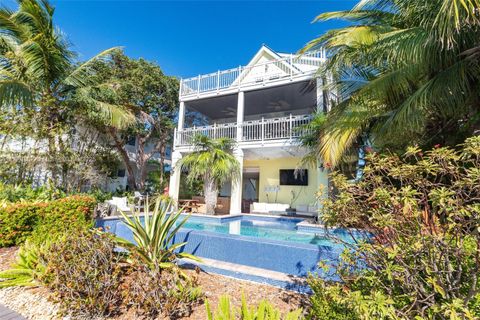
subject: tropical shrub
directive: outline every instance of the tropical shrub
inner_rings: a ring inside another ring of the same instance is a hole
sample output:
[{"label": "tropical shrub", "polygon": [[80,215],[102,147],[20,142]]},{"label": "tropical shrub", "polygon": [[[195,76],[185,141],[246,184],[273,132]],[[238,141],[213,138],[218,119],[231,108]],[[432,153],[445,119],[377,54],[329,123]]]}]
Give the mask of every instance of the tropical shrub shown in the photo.
[{"label": "tropical shrub", "polygon": [[125,301],[129,306],[133,307],[137,315],[153,319],[161,316],[161,318],[176,319],[187,316],[191,313],[193,306],[198,303],[202,296],[201,290],[198,286],[196,277],[184,277],[178,268],[173,268],[166,270],[158,268],[152,270],[144,265],[140,264],[135,266],[133,271],[128,278],[131,279],[126,286],[125,294]]},{"label": "tropical shrub", "polygon": [[107,233],[100,234],[89,231],[83,231],[68,234],[51,245],[50,250],[40,257],[46,262],[46,271],[41,280],[53,293],[52,298],[61,305],[64,312],[89,318],[112,315],[116,313],[122,300],[121,292],[118,288],[121,284],[121,273],[120,256],[115,251],[116,244],[111,235]]},{"label": "tropical shrub", "polygon": [[44,203],[38,204],[28,203],[30,204],[18,204],[10,205],[4,208],[0,208],[0,247],[3,247],[22,244],[29,237],[34,229],[38,224],[40,217],[39,211],[46,205]]},{"label": "tropical shrub", "polygon": [[298,309],[287,313],[282,316],[281,312],[266,300],[262,300],[257,306],[249,306],[246,301],[245,297],[242,293],[242,303],[238,311],[231,305],[230,299],[227,295],[220,297],[219,304],[215,312],[212,312],[207,299],[205,304],[207,313],[207,319],[210,320],[237,320],[235,319],[244,320],[298,320],[303,319],[302,310]]},{"label": "tropical shrub", "polygon": [[53,240],[57,237],[67,233],[76,231],[87,230],[94,226],[93,215],[94,209],[97,202],[95,199],[89,196],[72,196],[61,199],[50,202],[40,211],[41,216],[40,222],[33,231],[31,236],[32,240],[41,243],[47,239]]},{"label": "tropical shrub", "polygon": [[172,200],[167,198],[158,197],[155,202],[153,211],[150,210],[150,202],[146,200],[144,213],[141,217],[139,211],[131,217],[121,212],[127,227],[132,231],[135,243],[129,241],[121,238],[117,238],[117,244],[128,250],[136,258],[153,270],[160,268],[169,268],[174,267],[176,258],[187,258],[197,260],[199,259],[190,254],[176,251],[184,246],[187,242],[171,244],[178,231],[187,221],[188,217],[181,220],[181,210],[173,212]]},{"label": "tropical shrub", "polygon": [[[373,153],[368,155],[363,177],[360,182],[352,184],[341,174],[333,174],[332,181],[338,192],[337,197],[325,201],[321,218],[327,226],[354,227],[360,229],[363,234],[356,245],[345,243],[348,248],[336,270],[345,285],[343,290],[337,289],[336,293],[341,308],[347,307],[357,310],[374,309],[378,307],[375,319],[396,318],[387,312],[391,306],[395,308],[395,316],[402,319],[454,319],[478,317],[478,307],[480,256],[480,234],[478,228],[480,224],[480,137],[471,137],[456,150],[439,146],[426,152],[412,146],[403,156],[392,154],[382,155]],[[325,292],[317,291],[312,301],[324,299]],[[345,297],[356,298],[345,305]],[[311,282],[320,288],[318,279]]]},{"label": "tropical shrub", "polygon": [[96,202],[93,198],[86,196],[73,196],[49,202],[12,204],[0,209],[0,247],[23,244],[28,237],[32,237],[32,240],[38,243],[42,243],[47,238],[51,238],[58,234],[61,234],[70,230],[83,229],[93,226],[93,210]]}]

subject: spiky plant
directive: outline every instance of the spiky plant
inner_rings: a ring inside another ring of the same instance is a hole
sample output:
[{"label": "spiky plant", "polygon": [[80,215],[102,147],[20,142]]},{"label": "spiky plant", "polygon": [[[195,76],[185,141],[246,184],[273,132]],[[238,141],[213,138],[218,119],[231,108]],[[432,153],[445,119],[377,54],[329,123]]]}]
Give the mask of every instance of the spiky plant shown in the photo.
[{"label": "spiky plant", "polygon": [[[303,319],[302,313],[302,309],[299,309],[289,312],[282,316],[280,310],[274,307],[271,303],[266,300],[262,300],[258,305],[254,307],[248,305],[244,294],[242,292],[242,301],[240,310],[236,310],[231,304],[229,296],[225,295],[220,297],[218,306],[214,314],[211,310],[208,300],[205,301],[205,304],[208,320],[233,320],[237,319],[244,320],[278,320],[282,319],[287,320],[299,320]],[[237,312],[239,315],[237,318]]]},{"label": "spiky plant", "polygon": [[181,210],[175,212],[173,209],[172,200],[158,197],[155,201],[153,210],[150,210],[150,204],[147,198],[142,215],[138,209],[134,214],[130,216],[123,212],[121,212],[125,224],[133,234],[134,242],[131,242],[125,239],[117,237],[117,241],[118,245],[126,249],[143,263],[153,270],[160,268],[169,268],[174,267],[178,258],[187,258],[192,260],[201,261],[192,254],[177,251],[186,245],[188,242],[172,243],[179,229],[187,222],[189,215],[181,219]]},{"label": "spiky plant", "polygon": [[40,261],[39,256],[42,251],[45,251],[48,244],[38,245],[28,242],[26,242],[20,249],[17,256],[16,262],[12,264],[10,269],[0,272],[0,288],[15,286],[33,286],[38,285],[37,280],[45,273],[46,269],[45,265]]}]

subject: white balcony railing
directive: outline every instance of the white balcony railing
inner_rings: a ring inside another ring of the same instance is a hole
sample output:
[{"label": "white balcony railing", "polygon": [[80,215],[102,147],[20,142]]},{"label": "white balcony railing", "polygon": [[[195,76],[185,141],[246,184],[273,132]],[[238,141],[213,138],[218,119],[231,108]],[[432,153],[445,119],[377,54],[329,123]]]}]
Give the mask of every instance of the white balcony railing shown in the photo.
[{"label": "white balcony railing", "polygon": [[[301,115],[299,116],[293,116],[277,118],[263,119],[251,121],[246,121],[241,124],[236,123],[218,124],[200,127],[187,128],[180,131],[175,131],[175,146],[191,146],[193,137],[199,134],[207,136],[212,139],[221,138],[229,138],[241,142],[261,142],[275,140],[283,140],[296,139],[309,132],[303,127],[312,120],[312,115]],[[237,137],[237,132],[241,132],[241,136]]]},{"label": "white balcony railing", "polygon": [[[292,78],[300,75],[311,74],[315,73],[317,69],[323,62],[326,56],[324,50],[320,50],[306,53],[302,55],[292,55],[263,63],[256,64],[251,66],[240,66],[236,68],[198,76],[192,78],[182,79],[180,85],[180,96],[196,95],[200,93],[218,91],[228,88],[236,88],[242,85],[258,83],[266,83],[284,78]],[[270,66],[275,66],[274,70],[279,71],[273,73],[268,71]]]}]

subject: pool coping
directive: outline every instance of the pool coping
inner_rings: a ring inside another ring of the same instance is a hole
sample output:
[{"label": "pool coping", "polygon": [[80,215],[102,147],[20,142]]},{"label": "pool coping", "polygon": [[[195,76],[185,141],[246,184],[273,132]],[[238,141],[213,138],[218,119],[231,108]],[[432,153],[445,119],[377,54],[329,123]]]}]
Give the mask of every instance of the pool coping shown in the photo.
[{"label": "pool coping", "polygon": [[206,258],[201,258],[202,261],[197,261],[189,259],[180,259],[178,264],[184,267],[199,267],[203,272],[218,274],[227,277],[248,282],[272,286],[288,291],[291,291],[303,294],[311,294],[312,291],[307,282],[307,278],[291,275],[276,271],[243,265]]}]

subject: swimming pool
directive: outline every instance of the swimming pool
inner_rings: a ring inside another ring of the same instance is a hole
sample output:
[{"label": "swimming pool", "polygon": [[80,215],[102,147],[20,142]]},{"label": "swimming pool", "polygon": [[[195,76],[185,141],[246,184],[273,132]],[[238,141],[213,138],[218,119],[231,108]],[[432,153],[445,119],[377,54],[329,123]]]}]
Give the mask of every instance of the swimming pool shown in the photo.
[{"label": "swimming pool", "polygon": [[[320,260],[336,261],[344,248],[342,244],[337,243],[327,236],[324,229],[319,227],[312,227],[300,231],[299,225],[305,219],[248,215],[225,216],[221,217],[211,216],[190,216],[187,222],[176,235],[174,242],[188,242],[182,250],[196,255],[200,257],[270,270],[298,276],[304,276],[309,272],[319,271],[317,265]],[[133,241],[133,235],[119,217],[97,220],[97,226],[106,229],[120,237]],[[336,231],[336,236],[348,241],[350,236],[340,229]]]}]

